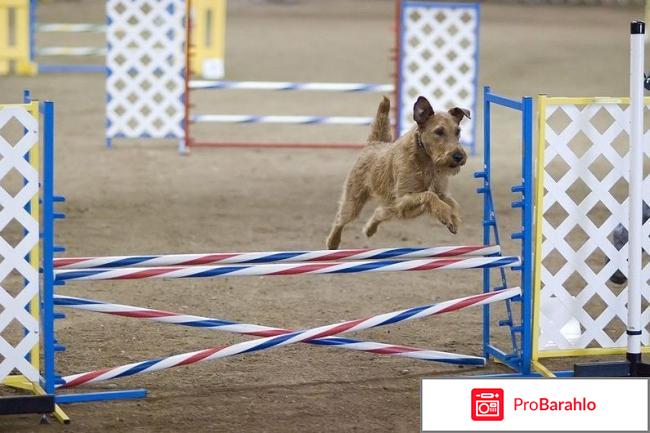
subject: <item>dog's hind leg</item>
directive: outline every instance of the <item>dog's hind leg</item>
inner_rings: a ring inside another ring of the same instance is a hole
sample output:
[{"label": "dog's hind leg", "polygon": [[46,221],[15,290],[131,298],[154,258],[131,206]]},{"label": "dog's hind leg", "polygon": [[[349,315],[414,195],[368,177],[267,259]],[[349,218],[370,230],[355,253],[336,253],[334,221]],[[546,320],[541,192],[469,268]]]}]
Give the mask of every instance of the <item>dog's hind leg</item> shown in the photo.
[{"label": "dog's hind leg", "polygon": [[342,197],[334,223],[326,241],[327,249],[337,249],[340,243],[342,231],[345,225],[357,218],[363,207],[369,198],[369,193],[365,190],[360,190],[354,191],[353,187],[347,185]]},{"label": "dog's hind leg", "polygon": [[368,137],[368,142],[393,142],[389,115],[390,111],[390,100],[384,96],[377,110],[376,116],[373,122],[370,133]]}]

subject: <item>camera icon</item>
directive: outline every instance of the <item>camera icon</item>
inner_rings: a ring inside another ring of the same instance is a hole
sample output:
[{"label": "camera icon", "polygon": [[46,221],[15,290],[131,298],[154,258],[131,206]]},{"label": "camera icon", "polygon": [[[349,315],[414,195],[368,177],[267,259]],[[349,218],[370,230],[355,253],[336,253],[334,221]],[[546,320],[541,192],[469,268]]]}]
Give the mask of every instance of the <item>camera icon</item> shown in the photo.
[{"label": "camera icon", "polygon": [[504,393],[502,388],[474,388],[471,392],[471,418],[475,421],[501,421],[504,417]]}]

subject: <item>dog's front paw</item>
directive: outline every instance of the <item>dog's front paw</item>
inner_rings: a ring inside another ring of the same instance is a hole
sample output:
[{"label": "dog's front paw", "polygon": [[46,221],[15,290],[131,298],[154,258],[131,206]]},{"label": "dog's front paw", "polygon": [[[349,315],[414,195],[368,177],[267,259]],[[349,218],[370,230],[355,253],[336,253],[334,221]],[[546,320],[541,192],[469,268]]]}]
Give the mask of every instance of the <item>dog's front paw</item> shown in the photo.
[{"label": "dog's front paw", "polygon": [[441,224],[445,225],[452,233],[456,233],[452,230],[453,222],[453,213],[449,205],[442,203],[436,211],[436,215]]},{"label": "dog's front paw", "polygon": [[451,222],[447,226],[447,227],[452,234],[457,234],[458,230],[458,229],[462,223],[462,220],[458,214],[454,213],[452,213],[451,218]]}]

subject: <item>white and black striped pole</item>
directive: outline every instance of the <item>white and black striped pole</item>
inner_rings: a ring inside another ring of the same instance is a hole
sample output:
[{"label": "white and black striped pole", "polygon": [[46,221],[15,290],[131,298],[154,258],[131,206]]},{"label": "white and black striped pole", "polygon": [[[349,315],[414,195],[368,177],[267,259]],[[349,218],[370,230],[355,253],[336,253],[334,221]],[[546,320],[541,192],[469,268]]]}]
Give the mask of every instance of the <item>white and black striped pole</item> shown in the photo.
[{"label": "white and black striped pole", "polygon": [[629,158],[630,164],[629,187],[629,227],[628,244],[629,250],[628,271],[628,312],[627,335],[627,359],[630,363],[630,376],[638,376],[638,367],[641,361],[641,336],[642,332],[641,317],[641,306],[642,234],[642,218],[643,198],[642,193],[643,171],[643,144],[644,122],[643,116],[644,104],[644,88],[642,79],[644,71],[645,22],[640,21],[631,22],[630,37],[630,148]]}]

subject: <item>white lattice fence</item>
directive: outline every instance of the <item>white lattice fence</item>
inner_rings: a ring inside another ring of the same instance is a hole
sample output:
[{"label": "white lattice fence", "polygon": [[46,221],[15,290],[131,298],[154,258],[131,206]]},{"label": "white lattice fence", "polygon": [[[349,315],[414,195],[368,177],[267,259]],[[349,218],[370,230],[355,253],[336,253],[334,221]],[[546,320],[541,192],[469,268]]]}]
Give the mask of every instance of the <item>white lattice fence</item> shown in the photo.
[{"label": "white lattice fence", "polygon": [[[541,225],[541,249],[538,253],[537,264],[539,270],[538,301],[536,305],[540,328],[537,343],[538,356],[553,356],[570,351],[574,354],[596,353],[626,345],[627,291],[626,283],[617,284],[609,280],[619,270],[627,274],[627,245],[618,250],[612,235],[619,224],[627,228],[628,216],[629,136],[629,107],[625,99],[579,98],[540,98],[540,116],[543,121],[540,139],[543,154],[538,181],[538,197],[542,197],[537,223]],[[648,345],[650,281],[650,219],[643,226],[643,302],[642,320],[646,327],[642,336],[643,344]],[[650,159],[650,134],[647,129],[644,138],[646,174]],[[650,176],[645,175],[643,190],[650,191]],[[646,118],[646,129],[650,124]]]},{"label": "white lattice fence", "polygon": [[184,0],[107,0],[108,27],[107,32],[108,49],[107,60],[108,75],[105,87],[108,95],[107,110],[107,139],[120,137],[129,138],[178,138],[183,136],[182,124],[184,116],[183,100],[184,86],[185,4]]},{"label": "white lattice fence", "polygon": [[[398,129],[402,135],[413,125],[412,114],[413,105],[418,96],[422,95],[428,98],[433,106],[446,109],[457,106],[475,111],[477,91],[479,7],[477,3],[430,3],[405,1],[402,8],[400,24],[400,54],[398,94],[400,107],[398,123]],[[475,149],[475,125],[476,113],[472,112],[473,119],[464,124],[461,139],[463,143]]]},{"label": "white lattice fence", "polygon": [[[18,372],[31,381],[39,382],[38,359],[31,363],[25,358],[29,354],[38,355],[39,335],[39,323],[37,319],[39,288],[38,262],[39,258],[39,224],[38,220],[39,172],[26,158],[38,167],[39,124],[38,117],[38,105],[35,103],[23,106],[0,106],[0,253],[2,260],[0,264],[0,382],[13,372]],[[28,108],[35,114],[29,113]],[[30,314],[29,307],[34,315]]]}]

